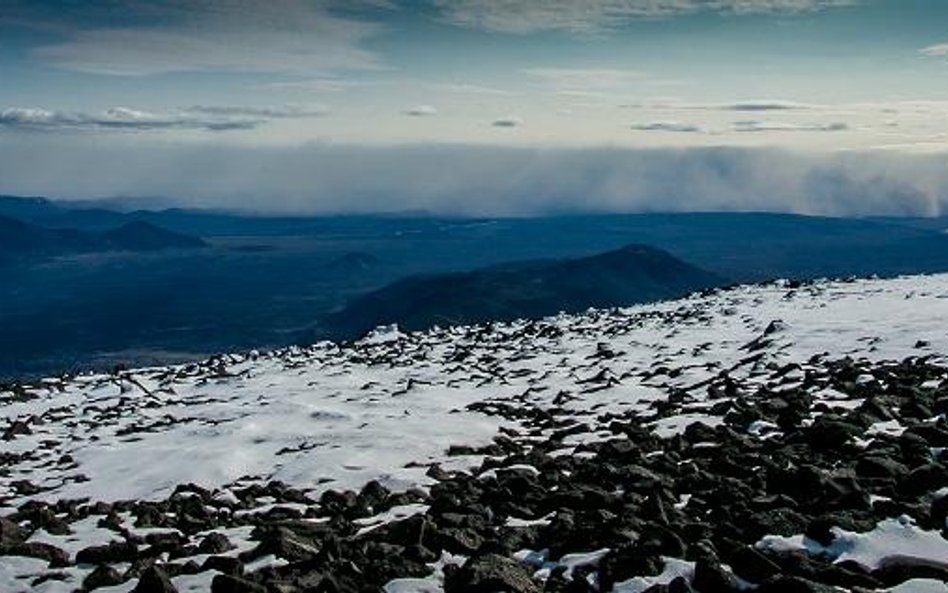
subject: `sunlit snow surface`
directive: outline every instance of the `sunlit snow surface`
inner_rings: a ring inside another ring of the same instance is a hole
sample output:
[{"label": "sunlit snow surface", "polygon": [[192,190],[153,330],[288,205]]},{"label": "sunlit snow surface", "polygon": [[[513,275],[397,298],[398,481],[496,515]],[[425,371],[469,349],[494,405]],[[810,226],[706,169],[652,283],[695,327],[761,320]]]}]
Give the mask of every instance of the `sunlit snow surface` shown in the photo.
[{"label": "sunlit snow surface", "polygon": [[[705,382],[725,369],[743,385],[767,384],[773,392],[795,386],[813,355],[889,360],[925,355],[944,365],[948,358],[948,275],[821,283],[795,288],[784,283],[740,288],[664,303],[523,322],[405,334],[387,327],[351,345],[322,344],[267,353],[230,355],[195,364],[41,381],[22,391],[0,391],[0,427],[22,420],[30,429],[3,444],[3,451],[17,456],[0,476],[0,516],[29,499],[51,500],[85,498],[104,501],[166,498],[178,484],[192,482],[218,490],[215,497],[233,497],[226,485],[277,479],[318,494],[325,489],[357,489],[373,478],[394,489],[431,484],[424,472],[432,461],[454,469],[475,465],[479,457],[446,455],[449,445],[486,445],[509,420],[465,409],[476,401],[562,409],[590,430],[567,436],[556,455],[570,455],[580,443],[613,438],[596,420],[606,412],[634,412],[660,436],[674,436],[694,421],[716,426],[723,420],[712,413]],[[873,566],[907,547],[919,562],[934,562],[924,549],[944,558],[944,540],[904,523],[887,522],[868,534],[840,533],[838,556]],[[30,540],[50,542],[72,555],[84,546],[110,542],[116,535],[88,520],[71,524],[72,536],[55,536],[39,530]],[[0,591],[30,590],[25,575],[46,573],[46,561],[5,556],[0,561]],[[691,565],[669,558],[662,576],[619,583],[617,591],[632,593],[691,571]],[[440,562],[431,578],[393,580],[388,592],[440,591]],[[651,405],[674,391],[690,396],[677,415],[654,420]],[[34,590],[72,591],[89,568],[71,567],[64,582],[47,581]],[[424,505],[408,505],[359,524],[362,530],[425,510]],[[214,572],[175,578],[179,590],[207,591]],[[812,394],[831,408],[859,405],[826,387]],[[892,591],[945,591],[943,584],[919,580]],[[807,548],[801,537],[768,539],[760,545]],[[225,531],[241,550],[252,545],[244,527]],[[880,423],[862,437],[901,432],[897,423]],[[802,365],[776,381],[768,363]],[[751,426],[751,432],[764,439],[775,427],[762,422]],[[573,557],[577,564],[598,559],[603,550]],[[23,479],[42,489],[37,495],[21,492]],[[129,591],[134,580],[106,591]],[[267,556],[259,562],[280,562]]]},{"label": "sunlit snow surface", "polygon": [[[404,467],[442,459],[449,444],[478,445],[489,441],[503,421],[464,409],[474,401],[515,397],[531,389],[524,400],[544,408],[563,390],[575,397],[559,403],[583,420],[610,410],[648,412],[648,404],[674,387],[686,388],[759,353],[763,358],[736,368],[731,375],[754,380],[755,370],[768,361],[803,363],[816,353],[879,360],[930,354],[941,360],[948,351],[948,275],[824,283],[792,289],[782,284],[739,288],[712,295],[625,309],[555,317],[539,323],[520,322],[404,335],[388,328],[348,347],[324,344],[257,355],[226,356],[198,365],[134,370],[117,376],[101,375],[46,381],[30,390],[37,398],[18,402],[12,392],[0,392],[0,415],[6,422],[33,417],[32,433],[4,443],[5,452],[28,454],[0,477],[0,500],[12,507],[31,497],[16,495],[11,483],[26,479],[46,490],[31,498],[51,499],[89,497],[95,500],[165,497],[177,484],[191,482],[216,488],[245,476],[282,481],[319,490],[357,487],[374,477],[395,488],[426,482],[424,467]],[[675,434],[691,422],[720,423],[700,407],[704,389],[694,389],[695,404],[680,418],[665,418],[653,428],[662,435]],[[577,436],[571,444],[598,438],[590,433]],[[610,358],[595,356],[604,346],[616,354]],[[613,378],[609,383],[589,381],[601,373]],[[757,338],[758,350],[741,349]],[[831,402],[832,393],[816,395]]]}]

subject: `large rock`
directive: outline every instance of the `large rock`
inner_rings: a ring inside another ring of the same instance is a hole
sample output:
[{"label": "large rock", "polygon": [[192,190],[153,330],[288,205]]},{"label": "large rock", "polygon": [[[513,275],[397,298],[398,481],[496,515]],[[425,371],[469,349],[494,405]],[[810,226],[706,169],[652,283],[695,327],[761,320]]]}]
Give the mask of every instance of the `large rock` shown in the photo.
[{"label": "large rock", "polygon": [[261,585],[235,576],[224,574],[217,574],[213,579],[211,585],[211,593],[266,593],[267,589]]},{"label": "large rock", "polygon": [[133,544],[124,540],[123,542],[112,542],[106,545],[92,546],[79,550],[76,555],[76,563],[97,565],[102,564],[110,564],[120,562],[128,562],[137,559],[137,547]]},{"label": "large rock", "polygon": [[121,574],[115,569],[109,566],[101,565],[95,568],[92,572],[87,575],[83,581],[83,588],[90,591],[97,588],[113,586],[121,584],[124,580]]},{"label": "large rock", "polygon": [[26,540],[27,535],[19,525],[13,521],[5,518],[0,518],[0,550],[5,549],[22,543]]},{"label": "large rock", "polygon": [[831,586],[818,583],[798,577],[781,576],[763,583],[756,589],[756,593],[838,593],[839,590]]},{"label": "large rock", "polygon": [[165,572],[156,566],[152,565],[145,569],[132,593],[178,593],[176,589]]},{"label": "large rock", "polygon": [[453,573],[446,576],[445,583],[445,593],[494,593],[498,591],[504,591],[508,593],[540,593],[540,588],[533,580],[529,571],[522,565],[511,559],[494,554],[487,554],[469,559],[462,568]]},{"label": "large rock", "polygon": [[4,555],[21,556],[46,560],[50,566],[55,568],[69,566],[69,554],[63,550],[50,544],[41,542],[25,542],[2,551]]}]

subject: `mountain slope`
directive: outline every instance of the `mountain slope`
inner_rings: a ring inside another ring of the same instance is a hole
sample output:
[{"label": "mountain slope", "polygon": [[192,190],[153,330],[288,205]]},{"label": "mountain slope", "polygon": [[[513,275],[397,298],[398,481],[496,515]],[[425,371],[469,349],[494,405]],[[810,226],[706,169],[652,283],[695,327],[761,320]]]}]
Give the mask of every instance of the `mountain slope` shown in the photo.
[{"label": "mountain slope", "polygon": [[205,242],[199,238],[167,230],[145,221],[133,221],[100,235],[107,245],[114,249],[132,251],[149,251],[173,248],[193,248],[206,246]]},{"label": "mountain slope", "polygon": [[505,589],[513,593],[687,591],[825,591],[946,592],[948,556],[945,522],[948,511],[948,332],[948,275],[877,280],[743,286],[661,303],[543,319],[404,334],[387,328],[352,343],[223,355],[192,364],[153,367],[0,386],[3,470],[0,477],[0,589],[6,593],[100,591],[367,591],[453,593]]},{"label": "mountain slope", "polygon": [[724,283],[722,278],[681,261],[664,251],[641,245],[630,245],[620,249],[585,258],[512,263],[468,272],[407,278],[353,300],[342,311],[329,317],[328,324],[337,335],[356,335],[379,325],[394,323],[405,329],[414,330],[439,325],[453,325],[520,318],[536,318],[562,311],[573,312],[592,307],[612,307],[677,297]]},{"label": "mountain slope", "polygon": [[198,238],[169,231],[146,222],[134,221],[105,232],[98,233],[72,229],[48,228],[26,222],[10,217],[0,215],[0,248],[7,257],[45,255],[62,255],[74,253],[86,253],[106,251],[148,251],[172,248],[190,248],[206,246],[205,242]]}]

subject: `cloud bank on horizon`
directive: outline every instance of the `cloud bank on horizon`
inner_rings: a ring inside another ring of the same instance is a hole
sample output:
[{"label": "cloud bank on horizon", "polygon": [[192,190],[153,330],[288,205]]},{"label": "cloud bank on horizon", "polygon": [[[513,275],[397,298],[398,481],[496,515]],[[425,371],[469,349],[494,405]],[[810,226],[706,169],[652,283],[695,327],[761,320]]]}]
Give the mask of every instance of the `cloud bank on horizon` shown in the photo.
[{"label": "cloud bank on horizon", "polygon": [[[0,192],[51,193],[62,196],[170,194],[222,202],[226,196],[273,195],[271,209],[333,210],[335,194],[362,195],[356,209],[405,209],[370,197],[368,174],[394,183],[391,192],[413,208],[411,191],[426,195],[422,208],[468,210],[444,188],[471,196],[463,184],[443,181],[444,171],[422,164],[420,154],[434,158],[445,146],[460,177],[478,187],[480,174],[497,174],[488,209],[509,212],[557,209],[581,208],[757,208],[829,213],[941,213],[944,185],[934,172],[915,178],[907,171],[928,170],[948,153],[948,31],[948,3],[935,0],[277,0],[98,0],[79,4],[62,0],[7,0],[0,19],[0,113],[0,166],[6,169],[38,146],[48,147],[37,165],[0,176]],[[738,186],[728,202],[715,177],[681,175],[682,183],[708,181],[709,200],[671,200],[673,175],[667,190],[655,185],[673,161],[687,170],[720,154]],[[300,189],[239,167],[226,168],[232,180],[211,179],[207,170],[179,165],[193,156],[224,168],[225,157],[252,161],[251,154],[301,184]],[[109,153],[129,159],[134,176],[123,170],[110,181],[108,167],[97,160],[69,186],[61,177],[81,160]],[[352,174],[348,180],[334,173],[305,197],[303,155]],[[776,178],[773,154],[791,154],[787,167],[797,167],[793,194]],[[526,169],[501,175],[486,161],[492,148]],[[379,161],[380,157],[409,168],[417,179],[403,187]],[[557,185],[536,181],[533,169],[549,162],[558,158]],[[600,168],[613,187],[588,180],[594,163],[583,155],[607,159]],[[367,159],[377,168],[359,172],[342,157]],[[154,155],[162,176],[148,174],[145,155]],[[150,183],[153,178],[188,173],[189,179]],[[839,176],[816,175],[820,158]],[[805,200],[797,194],[804,188],[822,197]],[[470,168],[460,161],[462,152],[476,159]],[[858,188],[867,195],[860,203],[849,196]],[[513,186],[531,179],[529,193]],[[760,173],[748,169],[753,164],[771,168]],[[813,187],[799,180],[819,178]]]},{"label": "cloud bank on horizon", "polygon": [[948,169],[942,156],[882,152],[821,155],[768,148],[641,148],[523,148],[459,145],[346,146],[313,144],[299,147],[249,147],[204,144],[140,146],[133,150],[124,144],[85,146],[47,136],[19,144],[17,150],[8,150],[7,140],[0,140],[0,193],[37,194],[62,198],[93,198],[105,196],[171,196],[177,205],[276,213],[321,214],[426,211],[435,214],[469,216],[521,216],[550,214],[661,211],[765,211],[834,216],[936,216],[948,214]]}]

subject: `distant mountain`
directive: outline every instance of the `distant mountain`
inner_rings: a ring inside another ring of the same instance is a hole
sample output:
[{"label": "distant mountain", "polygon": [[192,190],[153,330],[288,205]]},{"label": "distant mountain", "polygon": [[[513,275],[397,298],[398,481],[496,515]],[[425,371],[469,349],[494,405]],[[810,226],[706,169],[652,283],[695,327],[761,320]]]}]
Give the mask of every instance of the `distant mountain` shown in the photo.
[{"label": "distant mountain", "polygon": [[199,238],[167,230],[145,221],[134,221],[125,224],[115,229],[101,234],[101,238],[113,249],[131,251],[149,251],[173,248],[193,248],[206,246],[205,242]]},{"label": "distant mountain", "polygon": [[349,273],[369,271],[381,265],[382,261],[374,255],[363,252],[350,252],[340,256],[326,264],[325,268],[330,271],[340,273]]},{"label": "distant mountain", "polygon": [[74,229],[49,228],[21,221],[11,217],[0,215],[0,249],[5,257],[55,255],[112,251],[152,251],[173,248],[191,248],[207,246],[202,239],[169,231],[146,222],[137,221],[128,223],[106,232],[93,232]]},{"label": "distant mountain", "polygon": [[535,318],[563,311],[576,312],[591,307],[612,307],[678,297],[691,292],[727,283],[723,278],[679,260],[665,251],[642,245],[631,245],[617,250],[585,258],[519,262],[459,273],[409,277],[353,300],[341,311],[327,317],[327,326],[333,334],[353,337],[382,324],[396,323],[404,329],[415,330],[437,325],[453,325],[519,318]]}]

